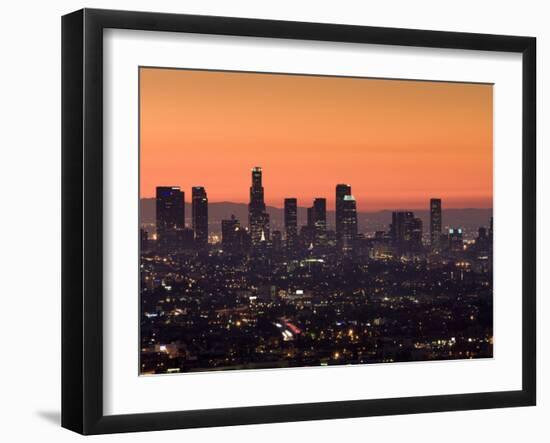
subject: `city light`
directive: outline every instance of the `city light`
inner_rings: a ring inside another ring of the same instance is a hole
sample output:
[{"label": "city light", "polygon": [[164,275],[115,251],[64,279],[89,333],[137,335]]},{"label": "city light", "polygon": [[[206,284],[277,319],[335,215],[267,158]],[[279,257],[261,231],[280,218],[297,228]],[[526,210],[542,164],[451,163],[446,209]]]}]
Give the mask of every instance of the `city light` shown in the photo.
[{"label": "city light", "polygon": [[492,223],[489,212],[486,221],[455,217],[448,221],[441,198],[431,198],[423,211],[396,210],[387,212],[386,218],[373,229],[367,227],[367,217],[360,212],[350,184],[335,184],[334,207],[327,207],[327,198],[319,195],[307,203],[289,195],[278,210],[265,206],[263,174],[269,172],[255,165],[250,170],[249,203],[244,213],[233,206],[225,214],[213,216],[206,187],[193,185],[191,189],[191,218],[185,219],[185,188],[177,186],[157,187],[155,223],[143,223],[140,232],[140,309],[141,315],[140,369],[142,374],[165,374],[211,370],[339,365],[477,358],[489,358],[493,356]]}]

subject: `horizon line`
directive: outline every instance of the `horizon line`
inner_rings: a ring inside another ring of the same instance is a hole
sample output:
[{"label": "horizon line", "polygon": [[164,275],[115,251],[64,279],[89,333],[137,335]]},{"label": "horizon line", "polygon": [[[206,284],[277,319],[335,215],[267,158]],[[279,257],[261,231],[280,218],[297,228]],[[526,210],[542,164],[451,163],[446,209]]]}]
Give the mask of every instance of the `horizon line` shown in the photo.
[{"label": "horizon line", "polygon": [[[357,213],[364,212],[382,212],[387,211],[394,212],[398,211],[417,210],[424,210],[428,211],[430,210],[429,206],[423,206],[421,207],[408,207],[386,208],[366,210],[361,210],[357,209]],[[450,207],[446,208],[443,206],[441,211],[450,210],[466,210],[470,209],[479,210],[493,210],[493,206],[474,207],[476,206]],[[208,200],[208,204],[223,204],[244,205],[248,205],[248,202],[238,202],[226,200],[209,202]],[[271,205],[266,203],[266,207],[284,210],[284,206],[277,206]],[[140,200],[154,200],[157,198],[154,196],[150,197],[139,197]],[[302,206],[298,205],[297,208],[308,209],[308,206]],[[188,200],[190,201],[185,201],[185,205],[186,204],[192,205],[192,200]],[[328,209],[327,207],[327,212],[331,211],[334,212],[334,209]]]}]

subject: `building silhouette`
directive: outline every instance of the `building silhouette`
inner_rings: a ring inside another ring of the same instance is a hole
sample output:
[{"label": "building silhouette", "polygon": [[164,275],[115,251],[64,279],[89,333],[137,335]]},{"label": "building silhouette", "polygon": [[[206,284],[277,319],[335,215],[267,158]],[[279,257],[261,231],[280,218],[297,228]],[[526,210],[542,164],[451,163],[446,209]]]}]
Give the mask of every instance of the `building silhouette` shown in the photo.
[{"label": "building silhouette", "polygon": [[351,195],[345,195],[341,203],[341,218],[340,222],[342,251],[347,252],[352,251],[354,248],[358,232],[357,214],[356,199]]},{"label": "building silhouette", "polygon": [[449,250],[454,253],[458,253],[464,251],[463,234],[463,230],[460,228],[449,228]]},{"label": "building silhouette", "polygon": [[254,167],[251,172],[252,180],[252,184],[250,188],[249,217],[249,228],[252,245],[257,246],[264,242],[269,241],[269,215],[267,214],[264,199],[264,189],[262,183],[262,171],[261,167]]},{"label": "building silhouette", "polygon": [[391,238],[394,245],[398,246],[410,240],[410,222],[414,217],[414,213],[409,211],[393,211],[392,214],[392,223],[390,229]]},{"label": "building silhouette", "polygon": [[314,211],[314,207],[308,207],[307,210],[307,226],[313,229],[315,225]]},{"label": "building silhouette", "polygon": [[344,203],[344,198],[351,195],[351,186],[347,184],[337,184],[336,187],[335,210],[335,221],[336,235],[338,240],[340,241],[342,237],[343,233]]},{"label": "building silhouette", "polygon": [[423,232],[423,223],[421,219],[416,217],[411,220],[410,225],[411,235],[411,239],[409,247],[409,252],[414,253],[421,253],[423,248],[422,242]]},{"label": "building silhouette", "polygon": [[435,198],[430,199],[430,244],[432,251],[437,251],[441,250],[441,246],[440,241],[441,241],[442,225],[442,204],[441,199]]},{"label": "building silhouette", "polygon": [[285,198],[284,203],[284,220],[286,236],[286,245],[289,251],[293,251],[297,249],[298,243],[298,235],[297,212],[297,198]]},{"label": "building silhouette", "polygon": [[231,215],[231,219],[226,220],[222,220],[221,224],[222,230],[222,246],[223,250],[234,253],[239,251],[240,247],[240,239],[239,233],[241,229],[240,222],[236,219],[234,215]]},{"label": "building silhouette", "polygon": [[392,222],[390,230],[390,235],[392,240],[392,244],[398,256],[409,255],[415,252],[419,252],[422,248],[422,241],[423,227],[421,219],[415,217],[413,212],[409,211],[396,211],[392,213]]},{"label": "building silhouette", "polygon": [[192,188],[192,226],[194,233],[195,246],[200,249],[206,247],[208,243],[208,200],[205,188],[200,186],[196,186]]},{"label": "building silhouette", "polygon": [[315,246],[322,246],[326,245],[327,235],[327,228],[326,205],[326,198],[315,198],[313,202],[312,212],[313,222],[315,234],[315,240],[314,242]]},{"label": "building silhouette", "polygon": [[177,231],[185,228],[185,196],[178,186],[162,186],[156,188],[156,224],[157,244],[160,250],[164,251],[168,251],[177,246]]},{"label": "building silhouette", "polygon": [[306,225],[305,225],[300,228],[300,243],[301,247],[306,248],[312,248],[315,241],[315,226],[314,207],[307,207],[307,221]]}]

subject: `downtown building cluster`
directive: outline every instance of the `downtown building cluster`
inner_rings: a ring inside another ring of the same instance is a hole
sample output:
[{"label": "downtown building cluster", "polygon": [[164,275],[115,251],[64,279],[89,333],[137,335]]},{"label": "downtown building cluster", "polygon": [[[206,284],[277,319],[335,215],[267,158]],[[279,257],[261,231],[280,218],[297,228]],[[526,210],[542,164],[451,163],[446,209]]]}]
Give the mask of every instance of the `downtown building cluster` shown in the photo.
[{"label": "downtown building cluster", "polygon": [[[185,226],[185,194],[178,186],[156,187],[156,236],[154,241],[143,228],[141,232],[141,250],[153,249],[161,253],[171,253],[185,251],[204,251],[211,247],[218,247],[229,253],[246,254],[261,252],[282,252],[291,257],[314,253],[318,254],[335,253],[347,256],[366,256],[377,259],[410,259],[428,256],[452,257],[464,255],[465,247],[464,230],[460,226],[443,229],[442,200],[434,197],[429,202],[429,232],[424,233],[423,221],[411,211],[393,211],[388,231],[375,231],[369,238],[359,231],[357,203],[349,184],[337,184],[335,188],[335,230],[329,229],[327,222],[327,199],[322,197],[314,198],[311,207],[307,207],[307,222],[300,227],[298,218],[299,204],[297,197],[284,198],[284,230],[272,229],[265,202],[261,167],[253,167],[251,173],[247,226],[234,216],[221,221],[221,241],[209,243],[208,195],[204,186],[192,187],[191,227]],[[492,217],[488,228],[480,227],[475,247],[468,252],[474,253],[489,266],[492,241]]]}]

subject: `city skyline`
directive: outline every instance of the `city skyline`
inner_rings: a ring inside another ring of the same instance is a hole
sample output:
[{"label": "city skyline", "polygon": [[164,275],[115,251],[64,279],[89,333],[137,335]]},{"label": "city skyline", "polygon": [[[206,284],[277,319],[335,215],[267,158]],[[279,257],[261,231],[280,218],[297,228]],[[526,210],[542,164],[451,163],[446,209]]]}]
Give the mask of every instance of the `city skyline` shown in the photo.
[{"label": "city skyline", "polygon": [[[266,205],[283,209],[285,196],[296,197],[300,203],[323,195],[331,208],[336,203],[331,184],[353,182],[358,207],[364,212],[396,208],[416,209],[426,207],[424,202],[435,195],[445,200],[447,208],[492,208],[492,86],[407,81],[196,71],[148,69],[140,70],[141,86],[141,198],[152,198],[156,186],[183,182],[209,189],[209,202],[249,203],[246,179],[238,174],[244,159],[249,157],[248,168],[260,163],[269,172],[264,179]],[[355,118],[347,118],[352,110]],[[264,106],[258,106],[260,97]]]},{"label": "city skyline", "polygon": [[[251,169],[252,177],[252,185],[249,190],[249,201],[240,203],[224,201],[220,202],[215,202],[208,198],[205,186],[191,186],[192,195],[190,203],[185,200],[185,187],[179,185],[157,186],[155,200],[158,200],[159,190],[176,190],[181,194],[183,203],[182,212],[183,220],[190,220],[189,226],[196,230],[197,224],[197,215],[200,211],[201,226],[199,230],[204,230],[208,222],[208,204],[240,204],[248,207],[248,211],[254,210],[255,204],[261,205],[255,210],[267,219],[268,224],[270,215],[266,213],[268,205],[265,204],[263,181],[263,167],[254,165]],[[341,232],[340,214],[353,200],[354,212],[359,213],[368,213],[357,206],[357,200],[353,194],[351,184],[337,183],[335,187],[334,207],[327,206],[327,198],[323,196],[318,196],[310,200],[315,207],[316,201],[323,204],[325,213],[333,212],[335,216],[334,227],[336,232]],[[404,207],[388,208],[374,212],[399,212],[415,210],[426,211],[430,212],[429,230],[431,236],[434,231],[441,232],[442,224],[441,216],[442,212],[442,199],[433,196],[428,199],[429,203],[426,208],[426,202],[419,208]],[[283,210],[285,214],[285,226],[287,205],[292,203],[296,218],[298,209],[311,210],[315,208],[307,206],[307,202],[302,202],[296,197],[288,196],[283,199],[283,205],[270,207]],[[185,207],[188,203],[191,208],[191,217],[185,217]],[[450,208],[454,209],[476,209],[474,208]],[[479,209],[492,210],[492,207]],[[255,190],[255,185],[260,186]],[[328,225],[328,220],[324,222]]]},{"label": "city skyline", "polygon": [[[429,205],[425,204],[436,197],[428,196],[425,200],[419,201],[418,206],[409,206],[391,207],[387,205],[376,209],[369,209],[363,210],[358,208],[357,213],[374,213],[385,212],[414,210],[429,211]],[[248,206],[249,201],[235,201],[223,200],[217,201],[213,200],[209,197],[209,204],[236,204]],[[300,199],[296,198],[297,202],[297,208],[302,209],[307,209],[309,202],[314,200],[316,198],[314,197],[310,199]],[[460,207],[447,206],[446,209],[465,209],[485,209],[489,210],[493,209],[491,204],[490,206],[475,207],[469,206],[458,206]],[[178,184],[172,185],[162,185],[157,187],[169,187],[174,186],[179,188],[186,194],[196,186],[189,185],[185,186]],[[327,212],[336,212],[335,203],[335,198],[331,201],[327,197]],[[266,204],[266,207],[269,207],[284,210],[284,201],[289,197],[284,197],[280,204]],[[147,197],[140,197],[141,200],[155,200],[155,195]],[[191,201],[186,199],[185,202],[186,205],[192,205]],[[186,219],[192,220],[192,218],[186,216]],[[202,188],[204,186],[197,186]]]},{"label": "city skyline", "polygon": [[[327,207],[327,198],[318,196],[312,199],[313,206],[299,206],[299,199],[290,196],[284,198],[283,205],[280,209],[284,209],[284,227],[290,226],[295,228],[299,226],[297,214],[298,209],[308,209],[308,223],[316,224],[313,218],[317,206],[322,205],[323,221],[323,229],[327,229],[328,223],[325,215],[329,212],[334,212],[335,216],[334,224],[335,232],[340,234],[345,230],[343,215],[346,211],[352,210],[356,214],[361,212],[357,206],[357,200],[352,194],[352,185],[340,183],[335,185],[335,191],[334,208]],[[166,193],[172,197],[174,193],[177,199],[177,204],[169,200],[171,205],[177,206],[180,221],[179,225],[172,221],[172,226],[180,229],[188,227],[185,221],[190,218],[190,227],[199,234],[200,241],[203,242],[208,233],[208,205],[214,203],[234,203],[232,202],[210,202],[205,186],[191,186],[192,196],[190,204],[192,213],[188,219],[185,215],[185,188],[178,185],[170,186],[157,186],[155,199],[157,214],[162,208],[159,204],[159,195]],[[262,166],[256,166],[251,169],[252,183],[249,192],[249,201],[242,204],[247,206],[249,214],[248,221],[248,227],[259,223],[269,226],[269,215],[266,211],[267,206],[264,200],[263,171]],[[442,198],[431,197],[429,201],[430,223],[430,237],[433,241],[433,231],[441,232]],[[405,212],[412,208],[394,208],[386,210],[393,212]],[[353,230],[356,231],[357,219]],[[434,214],[438,214],[434,223]],[[419,209],[426,210],[425,206]],[[157,222],[157,231],[159,226]]]},{"label": "city skyline", "polygon": [[[299,207],[297,197],[284,197],[283,227],[273,223],[264,200],[263,171],[261,165],[250,169],[249,201],[247,205],[247,222],[246,226],[233,214],[221,219],[221,240],[216,233],[211,240],[231,243],[244,242],[254,249],[264,245],[286,244],[287,249],[296,248],[298,244],[319,248],[327,246],[332,240],[337,249],[345,253],[352,253],[360,239],[368,239],[359,225],[357,199],[353,196],[351,184],[335,184],[334,225],[328,223],[327,199],[323,197],[314,198],[310,207]],[[206,188],[202,186],[192,186],[191,223],[186,223],[185,210],[185,192],[178,186],[156,186],[156,209],[155,238],[161,250],[193,249],[205,250],[210,242],[209,198]],[[412,211],[396,208],[391,211],[391,220],[386,229],[370,233],[375,238],[390,237],[395,253],[421,253],[427,244],[432,252],[439,253],[444,249],[444,244],[454,239],[463,242],[465,230],[463,225],[446,225],[446,233],[442,226],[443,200],[432,196],[429,200],[429,218],[426,231],[428,238],[424,238],[424,221]],[[298,212],[299,208],[306,209],[307,216],[306,223],[299,223]],[[147,240],[151,233],[143,224],[141,230],[143,239]],[[492,215],[489,229],[492,235]],[[477,227],[487,230],[487,225]]]},{"label": "city skyline", "polygon": [[263,169],[256,165],[249,171],[248,227],[233,215],[221,220],[221,237],[215,234],[209,242],[208,189],[196,186],[192,188],[192,229],[185,222],[185,193],[178,186],[156,187],[156,234],[152,237],[144,227],[140,227],[140,317],[140,373],[146,375],[200,371],[374,363],[402,361],[491,358],[493,342],[492,321],[493,217],[478,227],[475,238],[467,238],[465,230],[458,224],[443,230],[444,199],[429,199],[430,219],[424,236],[424,221],[412,211],[393,211],[390,225],[367,236],[358,230],[357,203],[353,195],[353,184],[335,184],[335,230],[327,222],[327,198],[315,197],[308,208],[306,224],[298,222],[297,199],[289,196],[284,201],[284,226],[274,229],[264,201]]}]

